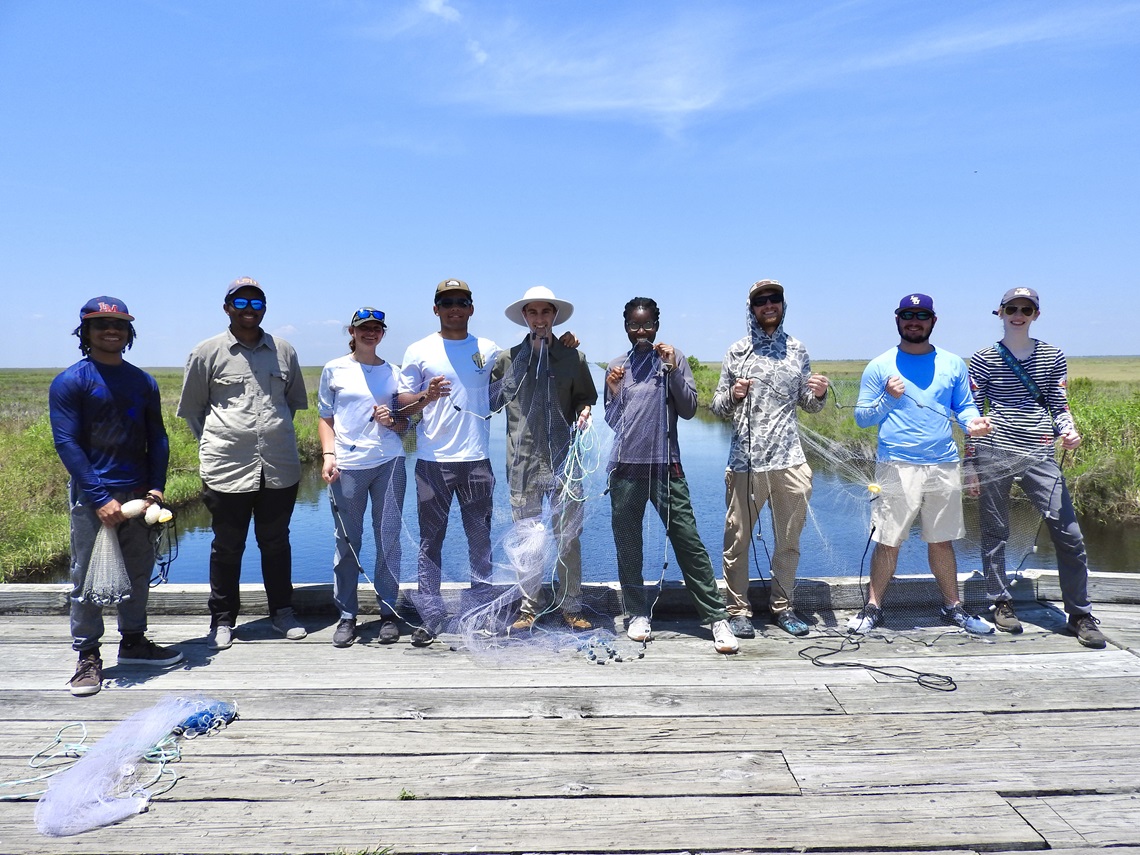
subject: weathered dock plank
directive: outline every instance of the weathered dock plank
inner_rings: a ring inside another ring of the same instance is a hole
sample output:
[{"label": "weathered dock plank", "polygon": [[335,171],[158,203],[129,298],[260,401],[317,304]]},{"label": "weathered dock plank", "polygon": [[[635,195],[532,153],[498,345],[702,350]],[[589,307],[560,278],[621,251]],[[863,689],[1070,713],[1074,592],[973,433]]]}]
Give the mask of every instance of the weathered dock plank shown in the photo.
[{"label": "weathered dock plank", "polygon": [[76,837],[49,839],[27,834],[30,805],[0,805],[0,849],[13,855],[50,852],[136,855],[170,852],[172,839],[187,840],[195,853],[350,852],[391,845],[401,853],[668,852],[749,849],[769,852],[840,849],[855,841],[874,841],[879,850],[945,848],[978,850],[1044,848],[1042,839],[1002,798],[988,794],[926,794],[879,797],[848,796],[843,798],[798,796],[649,799],[638,798],[502,799],[471,800],[449,806],[437,801],[260,801],[156,802],[147,815]]}]

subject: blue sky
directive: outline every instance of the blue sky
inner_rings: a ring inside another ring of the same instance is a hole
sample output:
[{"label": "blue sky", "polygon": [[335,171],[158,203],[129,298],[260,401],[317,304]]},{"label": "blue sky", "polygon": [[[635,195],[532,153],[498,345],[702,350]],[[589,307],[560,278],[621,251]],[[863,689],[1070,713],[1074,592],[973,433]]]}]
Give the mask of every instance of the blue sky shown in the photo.
[{"label": "blue sky", "polygon": [[895,343],[892,309],[911,290],[932,294],[941,317],[934,341],[964,355],[996,339],[1000,323],[989,314],[1006,288],[1026,283],[1042,291],[1044,315],[1034,330],[1072,355],[1140,354],[1140,239],[1140,2],[1050,2],[511,2],[452,0],[340,2],[2,0],[0,14],[0,283],[17,315],[0,344],[0,366],[63,366],[78,358],[72,331],[80,304],[93,295],[119,295],[139,318],[132,361],[145,366],[180,366],[194,343],[221,330],[224,286],[240,274],[258,278],[268,294],[267,328],[293,341],[304,364],[318,365],[345,351],[344,324],[365,303],[387,311],[391,330],[380,352],[398,362],[407,343],[437,329],[430,311],[433,285],[447,276],[467,279],[476,295],[473,331],[509,345],[522,334],[502,312],[531,285],[545,284],[578,307],[570,324],[591,361],[607,360],[625,349],[620,307],[632,296],[656,297],[663,309],[661,338],[702,359],[715,361],[742,332],[746,289],[755,278],[779,278],[788,289],[788,329],[821,359],[873,357]]}]

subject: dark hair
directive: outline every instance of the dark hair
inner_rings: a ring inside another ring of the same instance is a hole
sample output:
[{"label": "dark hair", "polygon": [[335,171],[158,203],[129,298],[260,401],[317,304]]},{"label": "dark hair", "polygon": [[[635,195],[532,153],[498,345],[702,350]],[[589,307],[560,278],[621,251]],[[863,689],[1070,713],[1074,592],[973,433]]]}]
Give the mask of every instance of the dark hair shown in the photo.
[{"label": "dark hair", "polygon": [[[74,330],[72,334],[79,338],[79,349],[84,357],[89,357],[91,349],[89,337],[89,326],[91,319],[86,319]],[[133,323],[128,322],[128,336],[124,351],[131,349],[136,337],[136,333]]]},{"label": "dark hair", "polygon": [[627,323],[632,312],[639,309],[647,311],[651,313],[655,324],[658,324],[660,319],[660,311],[657,303],[652,298],[640,297],[635,297],[626,303],[623,312],[623,318]]}]

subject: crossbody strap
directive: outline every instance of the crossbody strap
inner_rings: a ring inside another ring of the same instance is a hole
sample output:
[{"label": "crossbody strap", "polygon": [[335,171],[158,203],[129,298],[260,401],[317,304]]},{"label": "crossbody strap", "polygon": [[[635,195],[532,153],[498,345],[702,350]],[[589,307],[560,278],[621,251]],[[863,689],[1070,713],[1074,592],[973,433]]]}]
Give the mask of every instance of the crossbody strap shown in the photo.
[{"label": "crossbody strap", "polygon": [[1005,363],[1025,387],[1036,403],[1048,412],[1055,428],[1055,416],[1045,396],[1021,363],[1003,343],[999,341],[995,346],[998,353]]}]

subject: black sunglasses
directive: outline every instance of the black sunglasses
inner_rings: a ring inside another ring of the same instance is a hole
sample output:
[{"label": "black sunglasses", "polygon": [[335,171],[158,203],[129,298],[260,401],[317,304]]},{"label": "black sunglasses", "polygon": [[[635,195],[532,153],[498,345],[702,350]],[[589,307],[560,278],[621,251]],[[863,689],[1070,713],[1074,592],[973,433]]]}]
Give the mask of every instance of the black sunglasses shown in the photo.
[{"label": "black sunglasses", "polygon": [[468,298],[442,298],[435,301],[438,307],[449,308],[456,307],[463,308],[468,308],[473,305],[473,301]]},{"label": "black sunglasses", "polygon": [[98,331],[115,330],[120,330],[124,331],[130,328],[130,322],[123,319],[100,318],[96,318],[89,321],[93,329]]},{"label": "black sunglasses", "polygon": [[1020,311],[1020,313],[1026,316],[1031,316],[1035,314],[1037,310],[1034,306],[1024,306],[1008,305],[1008,304],[1002,307],[1005,314],[1010,316],[1015,315]]},{"label": "black sunglasses", "polygon": [[779,294],[769,294],[767,295],[758,295],[751,298],[750,303],[752,307],[758,307],[770,304],[778,304],[783,303],[783,296]]},{"label": "black sunglasses", "polygon": [[932,312],[922,311],[905,310],[897,313],[897,317],[904,320],[915,320],[926,321],[936,317]]},{"label": "black sunglasses", "polygon": [[370,318],[384,323],[385,317],[385,313],[381,311],[370,309],[361,308],[354,313],[354,321],[364,321]]},{"label": "black sunglasses", "polygon": [[242,310],[247,308],[251,308],[255,311],[260,311],[264,309],[266,304],[263,299],[232,298],[230,302],[235,309]]}]

